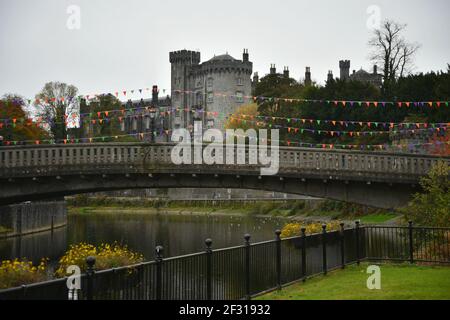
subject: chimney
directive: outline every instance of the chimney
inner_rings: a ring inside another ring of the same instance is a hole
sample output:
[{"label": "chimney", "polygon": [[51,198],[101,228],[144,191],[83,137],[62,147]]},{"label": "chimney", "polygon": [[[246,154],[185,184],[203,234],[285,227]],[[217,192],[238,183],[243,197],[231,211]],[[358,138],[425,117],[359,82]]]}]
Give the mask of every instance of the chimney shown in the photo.
[{"label": "chimney", "polygon": [[310,86],[312,83],[311,78],[311,74],[310,67],[306,67],[305,76],[305,86]]},{"label": "chimney", "polygon": [[374,65],[373,70],[373,74],[375,75],[379,74],[377,72],[377,65]]},{"label": "chimney", "polygon": [[158,104],[158,94],[159,92],[157,84],[156,86],[155,84],[152,88],[152,104],[153,106],[157,106]]},{"label": "chimney", "polygon": [[270,74],[272,75],[276,74],[276,68],[275,64],[271,64],[270,70]]},{"label": "chimney", "polygon": [[289,78],[289,69],[287,65],[285,68],[284,66],[283,74],[284,78]]},{"label": "chimney", "polygon": [[248,49],[244,49],[243,56],[243,62],[249,62],[249,56]]},{"label": "chimney", "polygon": [[333,81],[334,79],[333,75],[332,70],[329,70],[328,73],[327,78],[327,82]]}]

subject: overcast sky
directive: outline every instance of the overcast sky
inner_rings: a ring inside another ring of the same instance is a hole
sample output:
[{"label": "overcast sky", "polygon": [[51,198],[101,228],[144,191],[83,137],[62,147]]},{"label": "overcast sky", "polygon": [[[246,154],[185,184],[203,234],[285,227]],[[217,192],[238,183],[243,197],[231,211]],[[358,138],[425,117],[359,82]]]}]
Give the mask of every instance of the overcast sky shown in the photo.
[{"label": "overcast sky", "polygon": [[[305,66],[310,66],[314,80],[324,82],[328,70],[333,70],[335,76],[339,76],[338,59],[351,59],[351,69],[372,68],[368,59],[369,51],[367,44],[371,31],[366,24],[372,25],[374,15],[366,12],[373,5],[380,9],[381,19],[390,18],[408,25],[406,36],[410,41],[416,41],[423,45],[416,58],[416,71],[445,70],[450,60],[450,1],[446,0],[346,0],[317,0],[313,1],[293,0],[272,1],[264,0],[251,1],[237,0],[193,0],[189,1],[155,0],[0,0],[0,95],[7,93],[17,93],[32,98],[49,81],[62,81],[77,86],[82,94],[92,94],[144,88],[157,84],[163,92],[170,93],[170,74],[169,51],[183,49],[200,50],[203,62],[214,55],[227,52],[237,58],[242,59],[242,48],[249,48],[250,59],[254,64],[254,70],[263,75],[268,73],[270,63],[275,63],[280,72],[285,65],[290,67],[292,77],[298,79],[304,76]],[[70,15],[66,10],[71,4],[80,7],[80,29],[68,29],[67,24]]]}]

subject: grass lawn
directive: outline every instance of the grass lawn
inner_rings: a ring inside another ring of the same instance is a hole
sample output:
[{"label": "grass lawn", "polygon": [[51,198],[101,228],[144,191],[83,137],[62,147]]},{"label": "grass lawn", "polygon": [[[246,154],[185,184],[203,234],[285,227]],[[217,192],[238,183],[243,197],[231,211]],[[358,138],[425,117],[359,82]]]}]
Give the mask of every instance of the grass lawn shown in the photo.
[{"label": "grass lawn", "polygon": [[370,274],[365,273],[369,264],[362,264],[359,266],[350,266],[343,270],[338,270],[331,272],[326,276],[319,276],[308,280],[304,283],[300,283],[284,288],[279,292],[274,292],[256,298],[262,300],[372,300],[446,300],[450,300],[450,267],[414,266],[403,264],[396,265],[388,264],[383,264],[379,265],[381,269],[381,290],[369,290],[365,284]]}]

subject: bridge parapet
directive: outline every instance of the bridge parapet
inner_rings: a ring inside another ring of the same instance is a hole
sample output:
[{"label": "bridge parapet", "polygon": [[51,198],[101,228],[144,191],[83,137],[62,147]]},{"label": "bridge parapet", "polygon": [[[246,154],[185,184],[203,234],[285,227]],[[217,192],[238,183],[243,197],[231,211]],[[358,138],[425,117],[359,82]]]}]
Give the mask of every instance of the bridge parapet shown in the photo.
[{"label": "bridge parapet", "polygon": [[[171,159],[172,144],[116,143],[106,143],[102,144],[56,145],[23,146],[19,147],[0,147],[0,178],[12,178],[16,176],[61,174],[75,172],[81,173],[99,169],[129,172],[160,168],[171,168],[182,170],[185,166],[176,166]],[[450,157],[442,158],[433,156],[406,154],[397,154],[382,152],[371,152],[340,150],[330,150],[287,147],[279,147],[280,173],[285,172],[296,173],[294,172],[326,173],[332,172],[358,175],[371,176],[387,175],[393,177],[397,176],[408,177],[408,180],[415,180],[428,173],[430,169],[440,158],[450,163]],[[213,165],[214,170],[224,171],[243,170],[255,171],[256,166],[242,165],[227,166]],[[247,162],[249,157],[249,152],[256,152],[245,149]],[[224,147],[224,160],[226,157],[226,151]],[[185,170],[190,170],[188,165]]]}]

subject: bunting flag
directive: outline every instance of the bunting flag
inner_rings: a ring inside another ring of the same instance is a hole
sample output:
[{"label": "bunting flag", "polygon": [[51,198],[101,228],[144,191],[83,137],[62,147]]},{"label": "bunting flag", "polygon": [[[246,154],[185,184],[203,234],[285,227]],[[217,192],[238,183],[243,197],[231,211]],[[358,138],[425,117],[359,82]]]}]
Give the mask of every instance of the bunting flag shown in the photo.
[{"label": "bunting flag", "polygon": [[[214,92],[213,95],[217,97],[235,99],[239,98],[261,104],[266,102],[273,103],[277,103],[281,102],[288,103],[314,103],[326,105],[346,107],[353,107],[356,105],[360,107],[364,106],[369,107],[384,107],[393,106],[409,108],[413,106],[417,108],[439,108],[443,106],[449,107],[449,101],[444,101],[440,100],[436,101],[385,101],[363,100],[356,100],[344,99],[340,100],[336,99],[304,99],[289,97],[248,96],[242,96],[225,92]],[[119,98],[119,94],[120,90],[115,90],[110,92],[81,95],[77,97],[67,97],[69,103],[76,99],[79,103],[82,99],[89,100],[98,99],[99,96],[113,95]],[[41,97],[42,98],[26,99],[29,104],[33,103],[40,104],[44,101],[47,105],[49,101],[53,102],[66,102],[66,97]],[[138,92],[141,97],[144,90],[141,88],[137,89],[121,90],[124,98],[131,97],[134,93]],[[174,90],[173,92],[178,94],[189,95],[196,94],[198,91],[186,90]],[[149,87],[144,88],[147,92],[151,90]],[[165,93],[166,89],[161,90]]]},{"label": "bunting flag", "polygon": [[[347,128],[351,125],[361,127],[366,126],[386,129],[389,128],[399,127],[399,129],[410,129],[414,127],[420,128],[437,127],[447,127],[450,123],[446,122],[436,123],[414,122],[400,122],[396,123],[392,122],[356,121],[350,120],[326,119],[316,119],[274,116],[239,114],[240,118],[247,120],[259,119],[267,122],[271,120],[275,123],[280,122],[310,124],[339,126]],[[225,119],[238,118],[233,114],[199,110],[191,110],[184,108],[161,107],[159,113],[160,117],[169,117],[178,112],[183,111],[210,117],[222,117]],[[113,117],[118,114],[123,116],[126,112],[130,113],[140,112],[138,114],[128,115],[121,118],[136,117],[145,117],[149,115],[141,111],[151,111],[147,105],[146,107],[126,108],[101,111],[95,113],[97,119]],[[32,119],[22,118],[2,118],[0,122],[7,126],[12,122],[14,124],[18,121],[22,124],[26,121],[28,126],[33,124]],[[79,117],[80,121],[95,117],[93,113],[71,114],[73,122]],[[37,122],[43,122],[42,117],[37,117]],[[55,122],[56,125],[63,122]],[[66,119],[70,115],[65,115]]]},{"label": "bunting flag", "polygon": [[[278,143],[283,146],[293,146],[310,148],[333,149],[345,149],[368,150],[386,150],[398,148],[411,148],[421,146],[440,146],[446,144],[450,144],[450,141],[439,141],[423,143],[405,144],[397,144],[393,145],[385,144],[356,144],[316,143],[309,143],[287,139],[285,140],[277,140]],[[139,140],[144,140],[147,136],[159,137],[163,137],[167,138],[170,134],[171,130],[160,130],[159,132],[155,131],[153,132],[137,133],[120,135],[83,138],[77,138],[57,140],[49,139],[41,140],[3,141],[3,145],[10,146],[24,145],[33,144],[37,145],[46,144],[55,144],[59,143],[68,144],[78,144],[98,142],[110,142],[125,137],[133,137]],[[269,143],[273,141],[270,139],[261,139],[261,143]],[[192,127],[189,131],[193,132]],[[256,139],[257,143],[259,140],[257,137]]]}]

